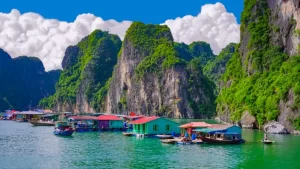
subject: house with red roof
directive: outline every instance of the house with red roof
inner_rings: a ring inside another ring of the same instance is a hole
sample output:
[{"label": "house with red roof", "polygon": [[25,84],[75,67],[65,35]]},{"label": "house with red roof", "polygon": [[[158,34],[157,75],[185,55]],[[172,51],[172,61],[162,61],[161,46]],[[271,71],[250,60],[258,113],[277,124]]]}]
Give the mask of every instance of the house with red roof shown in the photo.
[{"label": "house with red roof", "polygon": [[192,134],[194,129],[205,128],[210,127],[213,125],[203,122],[191,122],[180,126],[181,130],[181,134],[189,133],[187,134],[191,135]]},{"label": "house with red roof", "polygon": [[151,116],[153,117],[143,117],[138,119],[131,122],[129,123],[133,125],[133,133],[136,134],[152,135],[161,134],[172,134],[173,132],[176,134],[180,133],[179,125],[180,124],[171,120],[155,116]]},{"label": "house with red roof", "polygon": [[123,124],[123,120],[120,118],[114,115],[102,115],[98,117],[97,118],[98,122],[98,126],[100,130],[123,130],[124,128]]}]

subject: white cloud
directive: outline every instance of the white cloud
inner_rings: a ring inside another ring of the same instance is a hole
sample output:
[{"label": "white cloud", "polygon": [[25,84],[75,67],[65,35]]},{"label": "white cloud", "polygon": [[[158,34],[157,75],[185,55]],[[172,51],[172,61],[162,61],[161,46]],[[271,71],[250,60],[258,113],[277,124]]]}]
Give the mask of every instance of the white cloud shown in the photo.
[{"label": "white cloud", "polygon": [[[70,23],[52,19],[45,19],[39,14],[30,12],[22,14],[14,8],[10,13],[0,13],[0,47],[9,53],[13,57],[24,55],[29,56],[35,56],[40,58],[44,64],[46,70],[49,70],[61,68],[61,64],[65,50],[68,46],[77,44],[81,39],[89,34],[96,29],[108,31],[113,34],[117,34],[122,40],[132,21],[126,21],[118,22],[114,20],[105,20],[92,14],[84,14],[78,15],[75,21]],[[202,6],[202,10],[198,16],[187,16],[173,20],[167,20],[164,24],[169,26],[174,37],[174,40],[178,42],[183,42],[188,44],[194,41],[205,41],[211,44],[211,46],[215,54],[219,53],[221,49],[231,42],[239,42],[239,26],[234,15],[227,12],[225,7],[220,3],[210,4]]]},{"label": "white cloud", "polygon": [[97,17],[92,14],[80,14],[73,23],[68,23],[53,19],[44,19],[41,15],[34,13],[28,13],[20,14],[19,10],[14,9],[9,13],[0,13],[0,47],[9,53],[13,57],[17,57],[22,55],[39,57],[44,64],[46,70],[49,70],[61,68],[61,64],[66,48],[71,45],[76,45],[81,39],[89,34],[96,29],[108,31],[113,34],[116,34],[123,39],[126,31],[130,25],[131,21],[118,22],[114,20],[109,20],[105,21],[101,18]]},{"label": "white cloud", "polygon": [[177,18],[173,20],[167,20],[164,24],[168,25],[170,28],[175,41],[179,42],[183,42],[189,44],[195,41],[204,41],[210,44],[212,49],[215,54],[217,54],[225,47],[232,42],[238,43],[240,39],[240,25],[237,23],[236,18],[232,13],[228,13],[224,5],[220,3],[214,4],[209,4],[202,6],[201,12],[196,16],[191,16],[189,15],[182,18]]}]

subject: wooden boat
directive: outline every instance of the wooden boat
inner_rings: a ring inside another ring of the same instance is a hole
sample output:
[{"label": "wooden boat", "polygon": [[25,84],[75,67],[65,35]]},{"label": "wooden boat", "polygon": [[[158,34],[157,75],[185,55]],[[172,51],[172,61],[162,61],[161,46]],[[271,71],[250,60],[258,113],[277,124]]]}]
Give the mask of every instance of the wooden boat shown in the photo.
[{"label": "wooden boat", "polygon": [[174,144],[178,141],[175,139],[162,139],[161,142],[163,143],[170,144]]},{"label": "wooden boat", "polygon": [[46,121],[30,121],[30,123],[34,126],[53,126],[56,124],[54,122]]},{"label": "wooden boat", "polygon": [[58,121],[60,122],[56,122],[55,124],[55,128],[53,132],[54,135],[65,136],[71,136],[73,134],[74,130],[67,122]]},{"label": "wooden boat", "polygon": [[207,137],[202,137],[201,135],[200,139],[205,143],[220,144],[240,144],[246,142],[242,139],[234,139],[230,140],[220,139],[215,139]]},{"label": "wooden boat", "polygon": [[168,135],[162,134],[164,135],[156,135],[156,137],[158,137],[160,139],[173,139],[173,136],[172,135]]},{"label": "wooden boat", "polygon": [[275,141],[269,140],[261,140],[262,143],[267,144],[271,144]]},{"label": "wooden boat", "polygon": [[188,145],[195,144],[191,141],[177,141],[177,144],[186,145]]},{"label": "wooden boat", "polygon": [[69,129],[60,130],[62,129],[55,129],[53,133],[53,134],[63,136],[70,136],[73,134],[74,130],[71,128],[67,128]]},{"label": "wooden boat", "polygon": [[122,134],[125,136],[132,136],[134,134],[131,132],[123,132]]}]

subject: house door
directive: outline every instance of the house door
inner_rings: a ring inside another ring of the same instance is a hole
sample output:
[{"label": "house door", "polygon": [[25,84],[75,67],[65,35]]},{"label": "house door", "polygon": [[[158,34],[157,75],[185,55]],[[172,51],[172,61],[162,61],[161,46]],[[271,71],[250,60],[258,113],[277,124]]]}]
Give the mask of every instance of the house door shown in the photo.
[{"label": "house door", "polygon": [[145,130],[145,124],[142,124],[142,130],[145,134],[146,131]]}]

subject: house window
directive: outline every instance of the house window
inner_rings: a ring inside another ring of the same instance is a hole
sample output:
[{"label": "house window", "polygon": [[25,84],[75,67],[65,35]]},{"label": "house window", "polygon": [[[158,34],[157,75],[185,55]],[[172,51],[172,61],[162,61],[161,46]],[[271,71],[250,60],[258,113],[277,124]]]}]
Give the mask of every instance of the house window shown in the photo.
[{"label": "house window", "polygon": [[170,124],[166,125],[166,131],[169,131],[170,129],[170,125],[168,125]]},{"label": "house window", "polygon": [[153,125],[153,131],[157,131],[158,130],[158,126],[157,125]]}]

